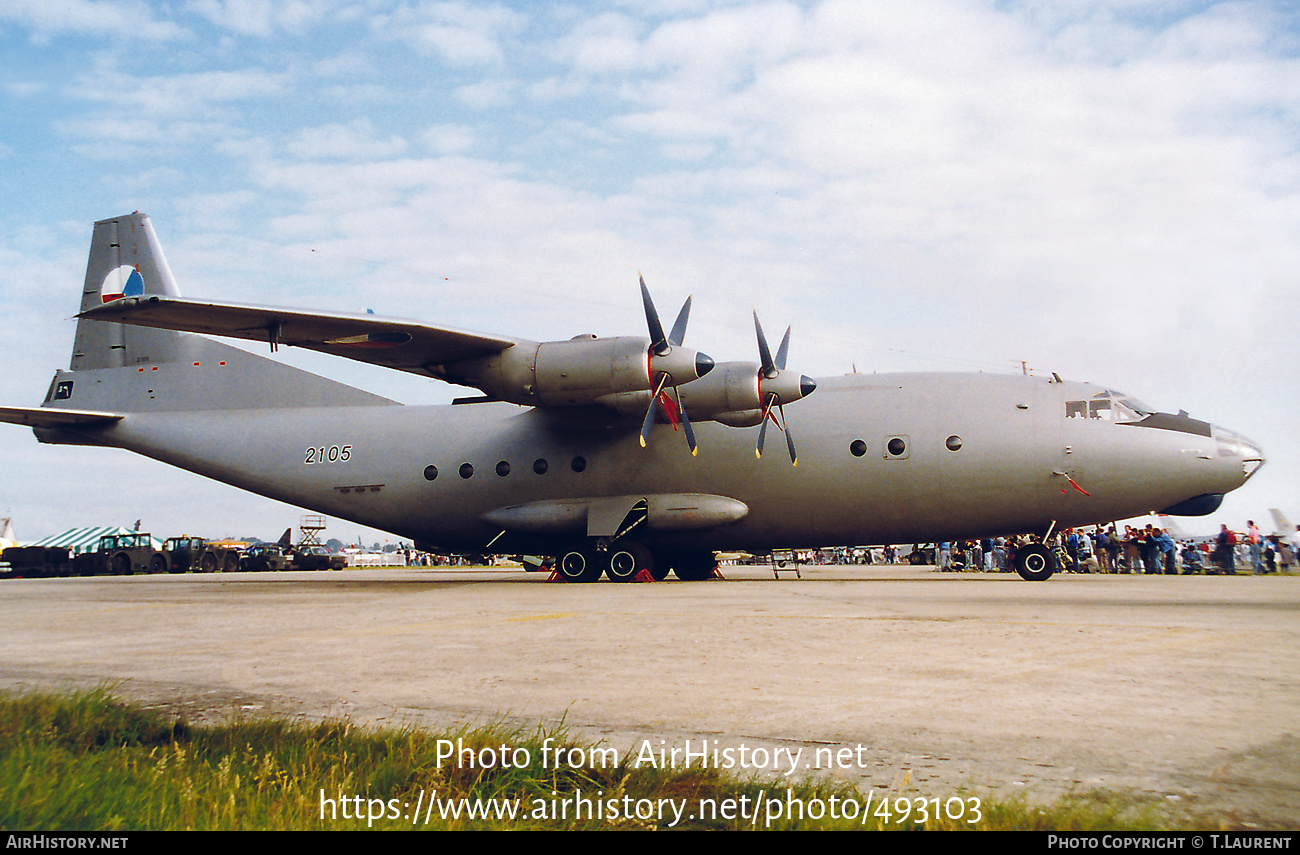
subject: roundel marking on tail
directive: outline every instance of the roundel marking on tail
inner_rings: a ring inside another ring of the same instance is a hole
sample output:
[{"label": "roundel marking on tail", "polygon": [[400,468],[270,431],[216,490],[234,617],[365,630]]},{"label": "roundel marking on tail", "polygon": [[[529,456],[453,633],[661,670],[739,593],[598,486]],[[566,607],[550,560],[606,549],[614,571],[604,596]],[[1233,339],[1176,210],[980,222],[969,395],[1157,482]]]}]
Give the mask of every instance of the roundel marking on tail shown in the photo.
[{"label": "roundel marking on tail", "polygon": [[138,296],[144,293],[144,281],[137,267],[123,265],[116,268],[107,275],[101,285],[100,292],[102,302],[107,303],[130,296]]}]

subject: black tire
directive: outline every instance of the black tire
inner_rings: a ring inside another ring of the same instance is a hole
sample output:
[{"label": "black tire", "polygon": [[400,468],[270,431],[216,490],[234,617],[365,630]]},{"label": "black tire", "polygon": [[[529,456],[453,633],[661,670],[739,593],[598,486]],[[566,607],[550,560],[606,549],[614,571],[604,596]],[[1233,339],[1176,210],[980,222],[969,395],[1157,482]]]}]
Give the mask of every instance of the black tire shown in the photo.
[{"label": "black tire", "polygon": [[678,578],[684,581],[702,581],[709,578],[718,564],[712,552],[692,553],[681,553],[675,557],[672,567]]},{"label": "black tire", "polygon": [[223,572],[232,573],[239,571],[239,556],[233,553],[226,556],[224,563]]},{"label": "black tire", "polygon": [[641,570],[650,570],[653,576],[654,560],[648,548],[638,543],[629,543],[616,546],[610,550],[606,557],[605,572],[610,580],[616,582],[627,582],[633,580]]},{"label": "black tire", "polygon": [[112,573],[115,575],[132,575],[133,569],[130,557],[124,553],[119,553],[112,558]]},{"label": "black tire", "polygon": [[558,573],[570,583],[587,583],[596,582],[600,577],[602,569],[592,549],[581,547],[560,554],[555,566]]},{"label": "black tire", "polygon": [[649,569],[652,577],[656,581],[664,581],[667,577],[673,566],[673,554],[669,552],[665,552],[661,550],[652,551],[652,562]]},{"label": "black tire", "polygon": [[211,554],[204,554],[199,563],[199,570],[203,573],[213,573],[218,571],[217,562],[215,556]]},{"label": "black tire", "polygon": [[1022,578],[1028,581],[1044,581],[1048,579],[1056,572],[1057,566],[1055,555],[1051,551],[1041,544],[1032,544],[1018,549],[1015,559],[1015,569]]},{"label": "black tire", "polygon": [[159,574],[168,572],[168,562],[166,558],[163,554],[159,553],[154,555],[150,563],[149,573]]}]

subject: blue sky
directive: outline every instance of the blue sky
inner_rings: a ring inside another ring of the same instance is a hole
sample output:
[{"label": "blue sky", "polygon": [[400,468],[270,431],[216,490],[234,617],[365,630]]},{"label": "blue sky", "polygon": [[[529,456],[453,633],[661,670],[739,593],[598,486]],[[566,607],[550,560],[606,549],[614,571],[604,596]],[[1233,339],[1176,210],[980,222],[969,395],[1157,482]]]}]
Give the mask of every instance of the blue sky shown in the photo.
[{"label": "blue sky", "polygon": [[[664,307],[695,294],[691,341],[718,359],[753,359],[751,308],[773,329],[794,324],[791,363],[812,376],[857,371],[1033,369],[1101,383],[1240,431],[1262,445],[1271,462],[1217,514],[1188,528],[1266,519],[1272,506],[1300,519],[1300,156],[1300,15],[1286,2],[693,2],[689,0],[558,4],[297,0],[175,0],[169,3],[0,0],[0,45],[7,70],[0,84],[0,282],[10,404],[38,403],[56,366],[66,365],[92,221],[136,209],[148,211],[187,296],[390,314],[538,339],[642,332],[635,273],[641,269]],[[14,427],[0,454],[0,504],[24,538],[136,516],[157,532],[277,536],[298,512],[118,451],[43,447]],[[447,401],[452,391],[431,381],[293,354],[285,359],[411,403]]]}]

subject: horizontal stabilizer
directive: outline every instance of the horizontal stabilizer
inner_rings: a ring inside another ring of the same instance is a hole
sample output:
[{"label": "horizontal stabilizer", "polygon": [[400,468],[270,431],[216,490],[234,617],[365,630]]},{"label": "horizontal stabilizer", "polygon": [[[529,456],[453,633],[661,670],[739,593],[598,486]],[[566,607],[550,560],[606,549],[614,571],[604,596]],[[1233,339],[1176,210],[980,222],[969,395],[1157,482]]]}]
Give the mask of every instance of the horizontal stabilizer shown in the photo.
[{"label": "horizontal stabilizer", "polygon": [[161,296],[147,295],[119,299],[78,314],[78,318],[268,342],[273,346],[290,345],[427,376],[431,366],[499,353],[523,340],[433,326],[409,320],[355,314],[311,312],[301,310],[222,303]]},{"label": "horizontal stabilizer", "polygon": [[17,424],[35,428],[55,429],[60,428],[82,428],[108,424],[121,420],[123,415],[114,413],[78,410],[44,408],[0,407],[0,422]]}]

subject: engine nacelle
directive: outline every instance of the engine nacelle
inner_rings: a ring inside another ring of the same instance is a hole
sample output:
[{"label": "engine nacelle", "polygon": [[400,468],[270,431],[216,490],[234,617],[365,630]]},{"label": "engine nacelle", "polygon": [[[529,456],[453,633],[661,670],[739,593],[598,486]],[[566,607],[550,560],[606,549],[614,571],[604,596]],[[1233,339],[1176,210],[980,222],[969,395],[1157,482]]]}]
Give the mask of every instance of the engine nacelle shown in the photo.
[{"label": "engine nacelle", "polygon": [[650,393],[662,374],[669,374],[669,386],[693,381],[709,372],[714,363],[707,355],[681,347],[672,347],[662,354],[651,353],[648,338],[581,336],[570,340],[535,343],[520,343],[495,355],[429,367],[432,373],[450,382],[479,388],[492,397],[527,406],[559,407],[606,402],[612,395],[622,399],[629,393]]},{"label": "engine nacelle", "polygon": [[734,427],[754,426],[762,420],[762,405],[759,388],[759,364],[751,362],[727,362],[718,364],[709,374],[679,389],[683,407],[694,421],[714,420]]}]

